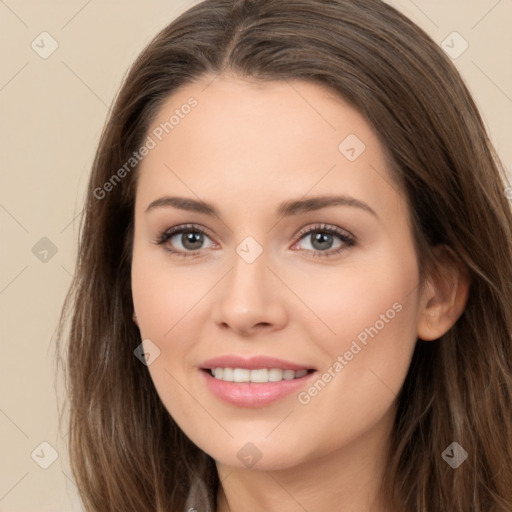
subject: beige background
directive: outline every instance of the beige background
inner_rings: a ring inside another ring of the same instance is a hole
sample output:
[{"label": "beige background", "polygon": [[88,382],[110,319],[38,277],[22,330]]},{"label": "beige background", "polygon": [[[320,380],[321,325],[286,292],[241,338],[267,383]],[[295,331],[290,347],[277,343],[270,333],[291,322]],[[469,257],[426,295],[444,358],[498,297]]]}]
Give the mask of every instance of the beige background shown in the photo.
[{"label": "beige background", "polygon": [[[0,0],[0,24],[2,63],[0,71],[1,149],[0,217],[2,240],[0,275],[0,300],[2,347],[0,374],[0,512],[81,511],[67,461],[65,424],[59,432],[53,360],[53,336],[59,313],[74,267],[79,215],[89,171],[108,108],[130,63],[158,30],[195,1],[175,0],[130,1],[100,0]],[[440,44],[455,30],[469,43],[468,49],[454,61],[474,94],[495,144],[507,168],[512,170],[512,0],[396,0],[391,2],[422,27]],[[45,30],[58,42],[58,49],[45,60],[39,54],[52,48],[49,36],[39,36]],[[447,41],[456,52],[462,49],[463,40],[450,36]],[[39,466],[52,462],[50,449],[41,442],[48,442],[59,456],[46,470]],[[57,251],[53,256],[51,243]]]}]

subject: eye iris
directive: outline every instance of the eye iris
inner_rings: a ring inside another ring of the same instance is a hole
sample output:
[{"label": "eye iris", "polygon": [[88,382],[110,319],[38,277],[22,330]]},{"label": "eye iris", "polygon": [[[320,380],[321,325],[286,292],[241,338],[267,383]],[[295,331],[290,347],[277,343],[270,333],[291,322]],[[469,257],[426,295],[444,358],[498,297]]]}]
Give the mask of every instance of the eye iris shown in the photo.
[{"label": "eye iris", "polygon": [[[331,239],[333,238],[332,234],[321,232],[317,232],[311,235],[313,239],[312,246],[317,249],[321,250],[323,249],[327,249],[331,248],[333,240]],[[327,242],[327,246],[323,244]]]},{"label": "eye iris", "polygon": [[[184,247],[191,250],[196,250],[200,248],[203,242],[203,235],[204,234],[192,231],[182,233],[181,241]],[[193,244],[191,246],[187,244]]]}]

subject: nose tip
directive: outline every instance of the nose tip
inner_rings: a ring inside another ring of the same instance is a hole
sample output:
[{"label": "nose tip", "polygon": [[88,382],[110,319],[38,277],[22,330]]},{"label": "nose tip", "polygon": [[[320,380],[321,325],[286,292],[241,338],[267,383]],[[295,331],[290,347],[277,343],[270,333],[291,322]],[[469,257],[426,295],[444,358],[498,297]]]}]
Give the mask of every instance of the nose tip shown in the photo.
[{"label": "nose tip", "polygon": [[232,330],[237,334],[241,336],[246,336],[252,333],[260,331],[271,326],[270,322],[258,322],[254,323],[248,316],[244,318],[240,316],[235,320],[233,316],[229,321],[224,321],[220,324],[222,329],[227,330]]},{"label": "nose tip", "polygon": [[[230,328],[239,334],[246,335],[252,332],[259,332],[263,329],[281,328],[286,320],[285,308],[277,286],[278,282],[267,267],[266,258],[261,254],[249,264],[243,256],[236,256],[232,269],[226,277],[225,282],[220,286],[216,302],[214,317],[215,322],[224,330]],[[251,254],[251,241],[246,242]]]}]

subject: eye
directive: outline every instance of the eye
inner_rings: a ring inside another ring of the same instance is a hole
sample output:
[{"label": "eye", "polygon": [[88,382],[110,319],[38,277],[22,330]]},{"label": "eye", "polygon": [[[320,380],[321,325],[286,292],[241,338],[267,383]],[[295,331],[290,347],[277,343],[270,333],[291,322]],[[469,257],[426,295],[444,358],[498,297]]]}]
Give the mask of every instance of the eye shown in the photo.
[{"label": "eye", "polygon": [[[296,247],[302,239],[310,245],[303,250],[309,253],[314,257],[325,257],[334,256],[339,254],[356,244],[355,238],[346,231],[335,226],[331,226],[324,224],[317,225],[303,229],[297,236],[300,240],[293,246]],[[191,257],[198,256],[202,249],[205,239],[211,240],[206,231],[198,225],[192,224],[187,224],[174,227],[167,230],[160,234],[158,238],[154,243],[158,245],[163,245],[167,251],[181,257]],[[339,242],[335,249],[333,247],[337,238]],[[211,247],[217,245],[212,242]]]},{"label": "eye", "polygon": [[[324,224],[320,224],[303,230],[297,235],[300,239],[298,243],[302,240],[308,242],[309,247],[306,247],[306,251],[311,253],[312,257],[327,257],[339,254],[346,250],[350,247],[354,246],[356,242],[354,237],[344,230],[335,226],[331,226]],[[336,238],[341,242],[333,249]]]},{"label": "eye", "polygon": [[[155,242],[158,245],[165,245],[165,249],[170,253],[185,257],[196,256],[200,250],[204,248],[203,246],[205,238],[210,239],[205,230],[194,224],[188,224],[171,228],[162,233]],[[174,248],[178,246],[177,250]]]}]

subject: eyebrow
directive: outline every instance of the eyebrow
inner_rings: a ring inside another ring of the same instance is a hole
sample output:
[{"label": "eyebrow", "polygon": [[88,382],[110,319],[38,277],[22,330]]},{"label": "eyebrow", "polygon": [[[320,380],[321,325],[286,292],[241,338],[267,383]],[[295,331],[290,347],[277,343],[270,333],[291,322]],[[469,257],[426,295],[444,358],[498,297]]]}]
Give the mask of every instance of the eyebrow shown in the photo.
[{"label": "eyebrow", "polygon": [[[369,213],[378,218],[377,214],[369,205],[362,201],[349,196],[338,196],[329,195],[325,196],[318,196],[305,199],[283,201],[276,210],[276,215],[280,217],[287,217],[321,209],[331,206],[346,206],[359,208]],[[165,196],[151,202],[145,211],[148,212],[159,207],[172,207],[183,210],[192,211],[210,216],[215,216],[220,218],[220,211],[213,205],[204,201],[190,198],[171,196]]]}]

